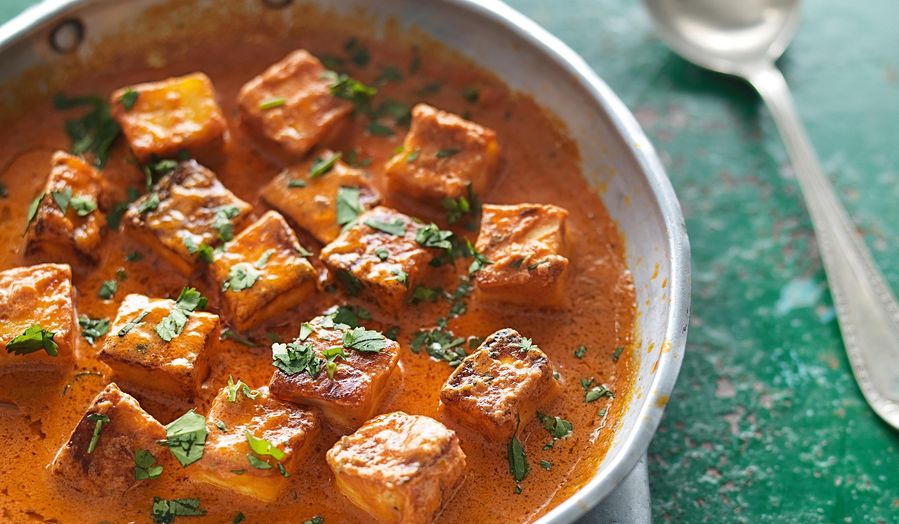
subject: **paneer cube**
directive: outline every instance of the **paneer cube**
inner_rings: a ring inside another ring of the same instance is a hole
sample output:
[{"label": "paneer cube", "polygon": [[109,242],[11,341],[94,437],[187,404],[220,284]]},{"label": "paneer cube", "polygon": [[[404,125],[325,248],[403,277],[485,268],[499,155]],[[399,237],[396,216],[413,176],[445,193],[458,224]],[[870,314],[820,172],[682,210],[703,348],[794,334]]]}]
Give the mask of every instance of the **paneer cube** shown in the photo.
[{"label": "paneer cube", "polygon": [[401,412],[394,412],[373,418],[354,433],[340,439],[326,454],[327,461],[334,474],[337,488],[354,504],[382,523],[433,523],[464,481],[466,458],[455,433],[437,421],[425,416],[411,415]]},{"label": "paneer cube", "polygon": [[[335,323],[331,315],[317,317],[303,327],[300,338],[290,344],[277,344],[273,346],[273,364],[276,368],[269,385],[272,395],[283,400],[319,408],[327,421],[340,429],[355,429],[376,413],[388,389],[389,382],[399,359],[399,344],[377,332]],[[290,362],[301,362],[306,356],[310,356],[310,365],[301,368],[291,367]]]},{"label": "paneer cube", "polygon": [[386,310],[395,312],[401,309],[408,294],[422,279],[436,253],[435,249],[422,246],[416,239],[416,235],[422,224],[399,212],[385,207],[377,207],[357,217],[357,222],[347,228],[332,242],[321,250],[321,259],[334,273],[349,295],[362,295],[374,301]]},{"label": "paneer cube", "polygon": [[440,393],[441,407],[445,412],[471,428],[496,441],[506,442],[514,435],[518,427],[526,425],[534,416],[540,405],[551,400],[559,392],[559,385],[553,374],[553,368],[546,355],[537,347],[514,330],[506,328],[498,331],[489,336],[474,353],[466,357],[445,382]]},{"label": "paneer cube", "polygon": [[139,391],[142,395],[163,401],[193,399],[200,389],[201,384],[208,374],[212,342],[218,338],[219,317],[213,314],[197,311],[190,313],[182,331],[167,342],[157,331],[157,325],[175,309],[175,301],[168,299],[153,299],[137,294],[128,294],[122,302],[110,330],[98,355],[99,359],[112,368],[115,380],[124,386]]},{"label": "paneer cube", "polygon": [[304,50],[296,50],[241,87],[238,100],[242,123],[254,134],[291,156],[301,156],[318,144],[334,136],[352,111],[351,103],[332,95],[330,87],[334,81],[319,60]]},{"label": "paneer cube", "polygon": [[239,199],[220,183],[213,172],[192,160],[179,163],[175,170],[161,179],[152,191],[132,203],[122,220],[130,234],[149,247],[187,276],[192,272],[198,257],[203,255],[204,249],[231,240],[252,209],[251,205]]},{"label": "paneer cube", "polygon": [[[77,331],[75,309],[73,303],[74,293],[70,266],[61,264],[40,264],[35,266],[15,268],[0,272],[0,343],[6,351],[0,350],[0,370],[28,367],[56,366],[69,367],[74,366]],[[41,329],[54,335],[23,337],[30,328],[34,331]],[[33,339],[30,343],[23,340],[25,338]],[[52,337],[52,342],[45,340]]]},{"label": "paneer cube", "polygon": [[481,195],[488,189],[498,169],[500,161],[500,148],[493,131],[453,114],[439,110],[425,104],[417,104],[412,111],[412,120],[410,130],[406,136],[403,149],[390,160],[386,169],[388,188],[390,192],[440,204],[446,199],[456,199],[474,194]]},{"label": "paneer cube", "polygon": [[[361,171],[348,166],[334,157],[335,153],[327,151],[320,156],[284,170],[262,189],[261,196],[265,202],[285,215],[323,244],[333,241],[339,234],[343,225],[351,221],[358,214],[376,205],[379,200],[379,195],[372,186],[367,175]],[[332,167],[324,167],[333,162]]]},{"label": "paneer cube", "polygon": [[58,451],[49,466],[49,470],[54,477],[70,488],[90,497],[120,497],[141,482],[135,476],[135,454],[148,451],[164,469],[172,462],[168,459],[169,452],[158,446],[157,441],[165,438],[166,432],[162,425],[142,409],[137,400],[120,390],[115,383],[111,383],[96,397],[76,426],[68,440]]},{"label": "paneer cube", "polygon": [[476,250],[492,263],[482,268],[475,276],[475,282],[482,299],[531,306],[563,307],[566,303],[566,285],[569,261],[567,257],[569,249],[567,222],[568,211],[554,205],[532,204],[512,205],[483,205],[480,232],[476,242]]},{"label": "paneer cube", "polygon": [[101,191],[101,179],[96,169],[79,157],[59,151],[52,156],[50,172],[34,218],[26,233],[26,254],[39,256],[56,261],[75,263],[82,259],[94,261],[98,258],[103,226],[106,222],[105,216],[97,207]]},{"label": "paneer cube", "polygon": [[270,211],[242,232],[219,253],[210,267],[212,277],[220,289],[226,318],[237,330],[245,330],[289,309],[305,300],[316,292],[317,272],[304,256],[307,252],[299,243],[294,232],[281,215],[274,211]]},{"label": "paneer cube", "polygon": [[175,158],[187,152],[191,157],[207,159],[220,155],[225,141],[227,125],[224,115],[216,100],[216,93],[210,80],[204,73],[193,73],[188,75],[121,88],[113,93],[111,100],[112,114],[119,124],[135,156],[143,163],[156,158]]},{"label": "paneer cube", "polygon": [[[304,459],[312,448],[320,429],[318,419],[313,412],[273,398],[266,387],[247,391],[256,398],[249,398],[241,388],[223,388],[214,399],[207,418],[208,433],[203,457],[191,471],[194,480],[211,484],[268,502],[277,499],[287,483],[286,475],[302,475]],[[277,449],[265,454],[269,444]],[[257,448],[251,448],[251,439]]]}]

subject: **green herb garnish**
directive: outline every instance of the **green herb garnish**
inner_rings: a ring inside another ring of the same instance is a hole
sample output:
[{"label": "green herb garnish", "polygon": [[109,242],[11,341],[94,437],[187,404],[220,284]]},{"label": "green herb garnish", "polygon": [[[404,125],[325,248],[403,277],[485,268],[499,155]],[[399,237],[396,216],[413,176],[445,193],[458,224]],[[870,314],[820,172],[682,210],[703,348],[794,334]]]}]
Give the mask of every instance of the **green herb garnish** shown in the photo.
[{"label": "green herb garnish", "polygon": [[151,513],[154,523],[159,524],[170,524],[179,516],[204,516],[208,512],[201,508],[199,499],[192,499],[188,498],[167,500],[159,497],[154,497]]},{"label": "green herb garnish", "polygon": [[101,169],[107,161],[110,147],[120,133],[120,128],[118,124],[112,117],[108,103],[100,97],[92,96],[75,97],[69,98],[59,93],[54,99],[54,105],[57,110],[67,110],[79,107],[86,107],[90,110],[78,118],[65,120],[65,129],[72,143],[71,148],[71,153],[77,155],[90,152],[94,158],[94,164]]},{"label": "green herb garnish", "polygon": [[342,157],[342,153],[338,152],[337,153],[333,153],[327,158],[316,157],[313,161],[309,169],[309,178],[313,179],[324,175],[331,171],[337,162]]},{"label": "green herb garnish", "polygon": [[50,356],[58,356],[58,345],[53,339],[56,333],[45,329],[39,324],[34,324],[26,329],[22,334],[15,337],[5,345],[8,353],[12,353],[16,355],[23,355],[32,353],[42,349]]},{"label": "green herb garnish", "polygon": [[123,337],[135,327],[142,322],[145,317],[149,314],[149,310],[145,310],[138,315],[133,319],[127,323],[121,328],[117,334],[118,337]]},{"label": "green herb garnish", "polygon": [[404,220],[400,218],[396,218],[390,221],[385,221],[373,218],[371,218],[364,221],[364,224],[376,230],[396,236],[403,236],[406,231],[406,224]]},{"label": "green herb garnish", "polygon": [[46,193],[42,193],[29,203],[26,221],[26,226],[23,235],[27,232],[35,218],[38,212],[39,207],[46,195]]},{"label": "green herb garnish", "polygon": [[102,299],[107,300],[111,299],[115,294],[117,290],[117,284],[118,284],[116,280],[105,280],[101,285],[98,291],[98,297]]},{"label": "green herb garnish", "polygon": [[82,314],[78,316],[78,322],[81,329],[82,335],[89,344],[93,345],[96,340],[108,333],[110,326],[110,321],[104,318],[92,319],[85,315]]},{"label": "green herb garnish", "polygon": [[207,437],[206,418],[192,409],[166,426],[166,439],[158,443],[167,447],[182,466],[186,467],[203,457],[205,442]]},{"label": "green herb garnish", "polygon": [[266,110],[282,106],[287,103],[287,99],[283,97],[275,97],[266,99],[259,103],[259,109]]},{"label": "green herb garnish", "polygon": [[222,286],[223,291],[230,290],[234,292],[242,291],[251,287],[258,281],[261,276],[260,272],[254,268],[254,266],[246,262],[241,262],[232,266],[229,270],[228,276]]},{"label": "green herb garnish", "polygon": [[87,448],[87,453],[91,455],[99,441],[100,435],[104,425],[108,423],[110,419],[107,415],[98,413],[92,413],[86,416],[87,420],[95,423],[92,435]]},{"label": "green herb garnish", "polygon": [[254,400],[259,396],[259,391],[251,389],[247,384],[240,380],[235,383],[233,377],[229,375],[228,384],[225,389],[227,400],[232,403],[236,402],[238,393],[242,393],[247,399]]},{"label": "green herb garnish", "polygon": [[135,90],[131,88],[127,88],[121,96],[118,101],[123,107],[126,111],[130,111],[134,106],[140,94]]},{"label": "green herb garnish", "polygon": [[363,211],[360,201],[360,195],[361,191],[359,188],[342,186],[338,189],[336,197],[336,218],[338,225],[345,225],[355,220]]},{"label": "green herb garnish", "polygon": [[311,344],[300,344],[296,342],[289,343],[274,343],[272,346],[272,365],[287,375],[294,375],[302,372],[306,372],[314,378],[318,376],[325,362],[325,360],[318,357],[315,353]]},{"label": "green herb garnish", "polygon": [[208,300],[199,293],[196,289],[184,287],[181,292],[170,313],[164,318],[160,322],[155,328],[156,333],[168,343],[182,332],[190,314],[196,310],[205,308]]},{"label": "green herb garnish", "polygon": [[134,460],[135,464],[134,471],[134,476],[136,480],[146,480],[158,478],[161,474],[163,470],[163,466],[158,464],[154,455],[149,450],[143,449],[138,449],[134,451]]}]

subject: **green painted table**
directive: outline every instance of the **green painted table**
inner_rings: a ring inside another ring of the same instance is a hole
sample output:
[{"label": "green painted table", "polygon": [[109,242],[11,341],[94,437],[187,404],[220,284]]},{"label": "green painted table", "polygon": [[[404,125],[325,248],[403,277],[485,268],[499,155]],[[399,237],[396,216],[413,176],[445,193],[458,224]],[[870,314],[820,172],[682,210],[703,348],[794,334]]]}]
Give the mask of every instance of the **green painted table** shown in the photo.
[{"label": "green painted table", "polygon": [[[752,90],[740,81],[708,73],[679,60],[655,38],[639,2],[626,0],[510,0],[511,4],[566,41],[595,68],[633,111],[658,150],[682,202],[693,249],[693,314],[687,352],[681,377],[649,455],[654,517],[662,522],[899,522],[899,434],[881,422],[864,402],[848,367],[811,227],[772,120]],[[897,0],[818,0],[807,3],[798,36],[781,63],[821,160],[895,291],[899,289],[899,42]],[[33,0],[0,1],[0,20],[9,19]]]}]

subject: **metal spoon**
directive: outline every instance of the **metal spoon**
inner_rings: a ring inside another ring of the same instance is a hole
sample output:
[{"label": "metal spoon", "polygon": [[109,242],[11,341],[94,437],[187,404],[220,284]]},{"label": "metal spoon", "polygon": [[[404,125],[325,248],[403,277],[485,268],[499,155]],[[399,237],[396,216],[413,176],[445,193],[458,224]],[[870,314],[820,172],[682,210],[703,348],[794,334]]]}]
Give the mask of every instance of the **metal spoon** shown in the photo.
[{"label": "metal spoon", "polygon": [[755,87],[768,107],[784,141],[811,217],[835,305],[844,342],[854,374],[866,399],[876,413],[894,428],[899,429],[899,306],[826,178],[823,174],[814,150],[799,119],[784,77],[774,65],[795,33],[799,17],[799,0],[644,0],[660,36],[680,55],[701,67],[743,78]]}]

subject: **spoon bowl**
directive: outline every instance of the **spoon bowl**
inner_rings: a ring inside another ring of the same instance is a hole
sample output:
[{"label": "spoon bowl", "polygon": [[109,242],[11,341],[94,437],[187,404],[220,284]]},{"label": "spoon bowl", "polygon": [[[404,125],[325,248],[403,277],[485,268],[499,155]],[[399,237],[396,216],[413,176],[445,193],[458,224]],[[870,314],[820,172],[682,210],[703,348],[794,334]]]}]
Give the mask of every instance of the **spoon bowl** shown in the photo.
[{"label": "spoon bowl", "polygon": [[894,428],[899,429],[899,305],[824,173],[796,110],[785,79],[774,63],[781,55],[795,33],[799,18],[800,0],[644,0],[659,34],[678,54],[701,67],[742,77],[755,87],[768,107],[784,141],[814,227],[850,363],[863,395],[875,412]]},{"label": "spoon bowl", "polygon": [[735,2],[716,0],[645,0],[659,35],[679,54],[699,66],[720,72],[745,76],[750,69],[766,62],[773,62],[779,58],[796,32],[800,11],[800,0],[742,0]]}]

